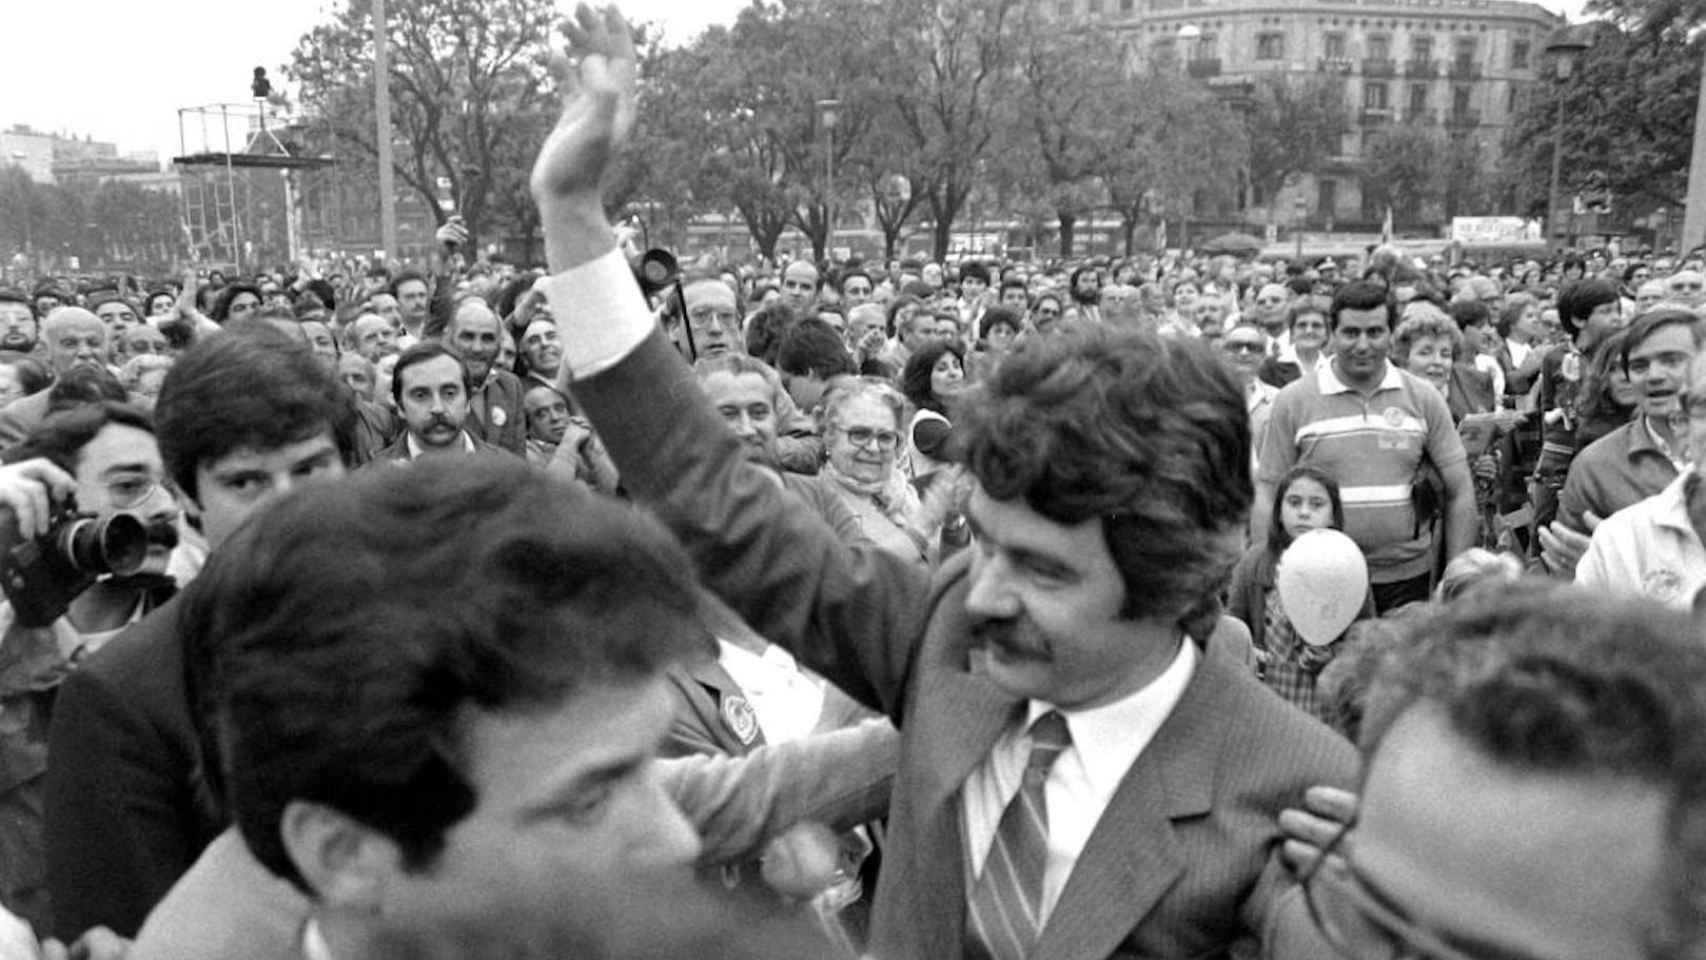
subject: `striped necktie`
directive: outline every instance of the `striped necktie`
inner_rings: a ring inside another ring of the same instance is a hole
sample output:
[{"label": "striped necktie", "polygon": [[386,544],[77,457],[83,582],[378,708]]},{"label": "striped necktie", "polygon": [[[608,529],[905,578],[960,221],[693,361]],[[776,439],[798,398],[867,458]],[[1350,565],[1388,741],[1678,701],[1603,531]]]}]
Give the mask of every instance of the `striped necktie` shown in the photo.
[{"label": "striped necktie", "polygon": [[1053,763],[1072,741],[1064,716],[1052,711],[1038,718],[1029,731],[1032,745],[1020,788],[1005,810],[968,902],[968,938],[966,955],[971,960],[1022,960],[1028,955],[1042,928],[1041,915],[1043,881],[1047,861],[1048,819],[1044,787]]}]

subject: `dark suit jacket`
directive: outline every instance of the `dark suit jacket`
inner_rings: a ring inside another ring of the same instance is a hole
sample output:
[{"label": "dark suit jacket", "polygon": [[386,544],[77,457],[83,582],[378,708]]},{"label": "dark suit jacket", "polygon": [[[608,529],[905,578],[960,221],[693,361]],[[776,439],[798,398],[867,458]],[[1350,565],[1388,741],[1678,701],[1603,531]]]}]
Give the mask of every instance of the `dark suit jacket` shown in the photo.
[{"label": "dark suit jacket", "polygon": [[[935,577],[878,551],[841,544],[812,513],[779,494],[744,458],[734,437],[722,429],[690,373],[660,335],[653,334],[631,357],[573,387],[638,499],[652,506],[695,556],[705,581],[761,634],[783,644],[855,698],[887,713],[902,730],[901,762],[890,810],[889,850],[880,879],[869,952],[886,960],[935,960],[963,955],[966,856],[961,846],[960,787],[1023,705],[968,667],[967,559],[955,558]],[[1124,778],[1090,838],[1036,947],[1036,956],[1082,960],[1113,956],[1186,957],[1221,955],[1236,942],[1296,920],[1300,899],[1273,855],[1280,841],[1275,816],[1316,782],[1349,785],[1357,762],[1350,745],[1264,688],[1245,668],[1211,645],[1177,707]]]},{"label": "dark suit jacket", "polygon": [[487,382],[471,395],[471,416],[467,427],[469,434],[521,457],[526,458],[526,418],[523,400],[524,388],[519,378],[508,370],[493,370]]},{"label": "dark suit jacket", "polygon": [[49,406],[50,387],[34,393],[24,396],[0,408],[0,451],[16,446],[45,419]]},{"label": "dark suit jacket", "polygon": [[[369,464],[390,463],[407,463],[411,461],[407,443],[408,434],[406,428],[394,441],[373,454]],[[481,440],[474,431],[474,427],[471,423],[464,432],[472,439],[475,447],[473,455],[506,456],[508,451]]]},{"label": "dark suit jacket", "polygon": [[150,910],[224,826],[224,815],[203,777],[188,705],[183,643],[185,600],[197,587],[193,580],[184,592],[105,645],[67,678],[59,691],[50,733],[50,759],[45,784],[47,880],[55,906],[55,934],[68,942],[92,925],[106,925],[125,938],[133,936]]},{"label": "dark suit jacket", "polygon": [[1491,375],[1466,364],[1454,364],[1450,370],[1447,403],[1454,423],[1459,423],[1467,414],[1492,412],[1496,407],[1495,387]]}]

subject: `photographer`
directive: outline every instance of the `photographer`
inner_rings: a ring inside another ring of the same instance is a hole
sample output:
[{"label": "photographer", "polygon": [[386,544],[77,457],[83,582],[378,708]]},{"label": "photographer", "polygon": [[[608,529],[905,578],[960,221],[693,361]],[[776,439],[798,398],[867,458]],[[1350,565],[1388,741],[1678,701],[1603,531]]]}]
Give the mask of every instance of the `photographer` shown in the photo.
[{"label": "photographer", "polygon": [[174,581],[165,575],[176,540],[177,507],[162,485],[164,468],[149,416],[125,404],[101,402],[51,414],[6,458],[11,462],[0,470],[0,504],[6,508],[0,570],[8,598],[0,606],[0,745],[0,902],[44,930],[49,919],[42,845],[41,790],[47,763],[47,723],[57,688],[79,660],[171,596]]}]

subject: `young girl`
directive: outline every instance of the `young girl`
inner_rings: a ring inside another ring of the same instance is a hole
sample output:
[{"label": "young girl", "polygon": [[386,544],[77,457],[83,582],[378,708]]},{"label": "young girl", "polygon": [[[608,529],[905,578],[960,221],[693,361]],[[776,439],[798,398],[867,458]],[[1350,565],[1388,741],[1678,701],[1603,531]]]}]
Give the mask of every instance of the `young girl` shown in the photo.
[{"label": "young girl", "polygon": [[[1228,613],[1243,620],[1250,630],[1262,679],[1278,694],[1309,713],[1330,722],[1328,707],[1316,694],[1316,676],[1332,658],[1339,641],[1324,647],[1311,646],[1298,636],[1281,605],[1275,584],[1279,558],[1298,536],[1312,529],[1342,529],[1344,515],[1337,482],[1318,468],[1301,464],[1288,472],[1278,486],[1267,542],[1253,544],[1234,568],[1228,592]],[[1360,618],[1374,616],[1371,593],[1366,598]]]}]

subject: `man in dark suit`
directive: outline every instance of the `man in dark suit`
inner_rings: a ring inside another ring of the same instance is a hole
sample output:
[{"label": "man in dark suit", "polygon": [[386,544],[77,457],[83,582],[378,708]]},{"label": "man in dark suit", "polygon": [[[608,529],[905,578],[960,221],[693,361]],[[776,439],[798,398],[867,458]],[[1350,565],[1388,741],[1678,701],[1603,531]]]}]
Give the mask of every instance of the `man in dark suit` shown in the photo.
[{"label": "man in dark suit", "polygon": [[373,464],[407,463],[425,457],[445,455],[504,456],[507,451],[475,436],[478,423],[471,418],[471,398],[474,380],[467,363],[441,343],[430,341],[411,346],[398,357],[392,380],[393,397],[406,427],[394,442],[375,453]]},{"label": "man in dark suit", "polygon": [[1350,745],[1274,696],[1216,646],[1199,644],[1200,624],[1236,554],[1251,496],[1249,432],[1240,391],[1206,347],[1140,332],[1093,331],[1018,351],[957,419],[977,487],[967,509],[978,543],[933,576],[866,548],[843,544],[746,460],[652,320],[611,237],[598,190],[605,161],[632,116],[634,60],[625,22],[582,9],[572,36],[582,76],[532,173],[553,272],[546,289],[561,322],[576,395],[606,441],[632,493],[665,520],[694,556],[711,587],[756,629],[901,726],[903,744],[869,953],[882,958],[1212,956],[1267,935],[1301,908],[1298,892],[1274,857],[1277,812],[1315,782],[1348,782],[1356,764]]}]

